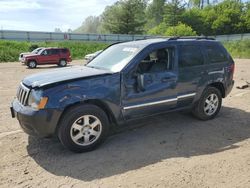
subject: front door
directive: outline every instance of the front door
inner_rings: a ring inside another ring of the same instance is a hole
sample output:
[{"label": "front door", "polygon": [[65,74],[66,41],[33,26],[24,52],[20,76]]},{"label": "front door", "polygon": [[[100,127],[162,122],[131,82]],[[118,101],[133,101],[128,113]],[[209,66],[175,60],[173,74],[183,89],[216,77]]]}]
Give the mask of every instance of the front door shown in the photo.
[{"label": "front door", "polygon": [[156,50],[150,50],[144,54],[142,59],[139,59],[135,70],[131,71],[127,75],[123,75],[122,89],[123,93],[122,100],[122,109],[125,119],[129,119],[146,116],[167,111],[176,107],[177,101],[176,84],[177,86],[177,73],[176,60],[175,55],[176,51],[175,47],[168,47],[160,48]]},{"label": "front door", "polygon": [[46,50],[43,50],[39,58],[39,64],[44,64],[48,63],[49,59],[49,55],[47,54],[49,54],[49,50],[48,49],[44,49]]},{"label": "front door", "polygon": [[55,64],[53,63],[59,63],[59,49],[52,49],[50,50],[49,59],[49,63]]}]

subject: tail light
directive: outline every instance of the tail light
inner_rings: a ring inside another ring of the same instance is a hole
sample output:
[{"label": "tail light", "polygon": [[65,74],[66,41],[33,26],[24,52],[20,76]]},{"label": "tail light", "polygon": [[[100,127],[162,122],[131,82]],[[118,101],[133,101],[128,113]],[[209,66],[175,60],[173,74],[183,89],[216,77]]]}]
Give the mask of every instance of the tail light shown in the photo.
[{"label": "tail light", "polygon": [[233,62],[229,67],[229,71],[231,74],[233,80],[235,69],[235,63]]},{"label": "tail light", "polygon": [[231,64],[229,69],[232,74],[234,74],[235,68],[235,63],[234,63],[232,64]]}]

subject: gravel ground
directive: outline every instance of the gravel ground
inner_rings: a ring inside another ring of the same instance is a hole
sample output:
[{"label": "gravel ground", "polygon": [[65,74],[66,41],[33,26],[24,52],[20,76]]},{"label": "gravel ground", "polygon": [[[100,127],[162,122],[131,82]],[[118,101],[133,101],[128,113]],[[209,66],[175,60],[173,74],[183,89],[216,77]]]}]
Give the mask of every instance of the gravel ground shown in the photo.
[{"label": "gravel ground", "polygon": [[[240,86],[250,79],[250,60],[244,59],[236,59],[235,88],[223,102],[223,106],[217,118],[205,122],[195,119],[188,114],[176,113],[149,118],[142,121],[133,123],[136,128],[126,130],[112,136],[99,148],[91,153],[76,154],[64,149],[56,139],[41,139],[28,136],[20,129],[17,120],[10,117],[9,104],[15,95],[17,86],[23,77],[32,73],[57,68],[53,66],[46,66],[31,70],[17,63],[0,63],[0,162],[0,187],[109,187],[206,187],[250,187],[250,88],[236,90],[236,86]],[[75,61],[71,64],[80,64],[82,61]]]}]

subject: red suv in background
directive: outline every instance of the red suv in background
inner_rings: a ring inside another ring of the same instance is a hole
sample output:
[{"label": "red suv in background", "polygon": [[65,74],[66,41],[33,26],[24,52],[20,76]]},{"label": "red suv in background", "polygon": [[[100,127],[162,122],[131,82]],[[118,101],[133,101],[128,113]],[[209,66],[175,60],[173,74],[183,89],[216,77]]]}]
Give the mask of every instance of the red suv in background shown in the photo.
[{"label": "red suv in background", "polygon": [[65,48],[44,48],[36,54],[32,54],[25,56],[22,60],[22,62],[26,64],[29,68],[36,68],[37,65],[53,64],[57,64],[58,66],[63,67],[67,66],[67,62],[68,63],[72,61],[69,49]]}]

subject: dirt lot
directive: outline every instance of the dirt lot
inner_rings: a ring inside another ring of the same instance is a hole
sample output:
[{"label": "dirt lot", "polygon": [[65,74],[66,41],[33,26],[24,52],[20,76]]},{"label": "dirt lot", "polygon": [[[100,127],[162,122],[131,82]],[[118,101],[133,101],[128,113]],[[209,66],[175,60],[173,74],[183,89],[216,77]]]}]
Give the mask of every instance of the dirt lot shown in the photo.
[{"label": "dirt lot", "polygon": [[[228,187],[250,187],[250,88],[242,90],[234,88],[229,97],[223,101],[223,108],[216,119],[205,122],[200,121],[187,114],[177,113],[151,118],[136,124],[137,128],[127,130],[110,137],[100,148],[92,152],[80,154],[75,154],[64,149],[57,140],[41,139],[30,137],[21,131],[17,120],[10,118],[9,105],[15,94],[16,88],[23,77],[36,72],[52,69],[57,67],[43,67],[33,70],[28,69],[18,63],[0,63],[0,187],[119,187]],[[242,85],[246,80],[250,81],[250,60],[236,60],[235,86]],[[73,62],[74,65],[80,62]]]}]

